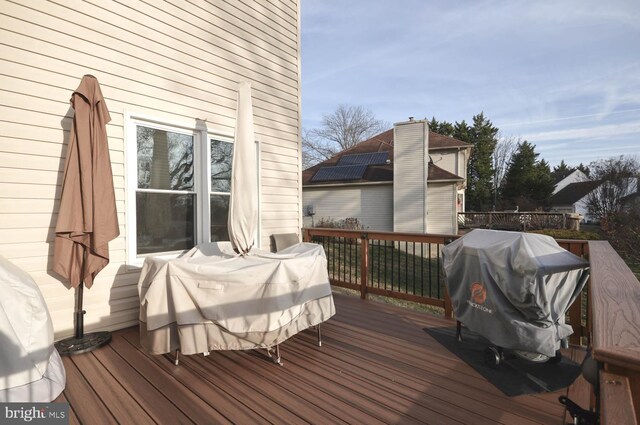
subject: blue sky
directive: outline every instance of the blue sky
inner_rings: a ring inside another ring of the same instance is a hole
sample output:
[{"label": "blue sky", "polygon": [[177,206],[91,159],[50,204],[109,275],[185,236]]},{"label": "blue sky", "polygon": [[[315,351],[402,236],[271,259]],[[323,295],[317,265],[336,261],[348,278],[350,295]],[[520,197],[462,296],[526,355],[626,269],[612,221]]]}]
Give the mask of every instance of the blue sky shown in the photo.
[{"label": "blue sky", "polygon": [[507,136],[519,136],[535,144],[537,152],[553,166],[563,159],[571,166],[617,155],[640,155],[640,0],[447,1],[407,0],[303,0],[302,5],[302,69],[303,127],[309,129],[318,126],[323,114],[331,113],[340,103],[365,106],[379,118],[392,123],[406,120],[410,116],[451,121],[471,120],[472,116],[482,111]]}]

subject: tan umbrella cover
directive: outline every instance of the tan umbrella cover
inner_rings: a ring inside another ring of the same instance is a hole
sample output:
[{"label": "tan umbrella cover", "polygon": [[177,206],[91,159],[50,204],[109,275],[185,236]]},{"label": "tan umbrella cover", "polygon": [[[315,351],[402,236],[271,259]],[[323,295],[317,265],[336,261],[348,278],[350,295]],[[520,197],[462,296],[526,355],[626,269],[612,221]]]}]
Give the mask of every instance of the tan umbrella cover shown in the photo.
[{"label": "tan umbrella cover", "polygon": [[[111,166],[106,133],[106,125],[111,119],[97,80],[94,76],[85,75],[78,88],[71,97],[71,105],[75,111],[67,154],[56,233],[53,270],[70,281],[75,288],[82,282],[90,289],[96,276],[109,262],[108,242],[117,237],[119,232]],[[83,271],[83,260],[86,251],[86,258]]]},{"label": "tan umbrella cover", "polygon": [[230,240],[235,250],[244,255],[250,251],[254,244],[254,238],[258,225],[258,205],[257,156],[255,140],[251,93],[251,85],[247,82],[240,82],[238,90],[237,113],[232,163],[231,189],[228,222],[228,229]]}]

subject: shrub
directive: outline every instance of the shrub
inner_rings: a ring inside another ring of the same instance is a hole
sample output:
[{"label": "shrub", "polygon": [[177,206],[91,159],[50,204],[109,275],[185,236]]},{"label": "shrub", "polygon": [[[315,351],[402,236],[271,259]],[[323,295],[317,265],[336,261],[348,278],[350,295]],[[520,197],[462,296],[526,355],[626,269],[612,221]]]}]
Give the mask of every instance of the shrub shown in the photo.
[{"label": "shrub", "polygon": [[332,228],[348,230],[364,230],[367,228],[359,222],[358,218],[353,217],[349,217],[341,220],[337,220],[330,218],[326,218],[322,217],[314,227],[325,228]]},{"label": "shrub", "polygon": [[544,234],[552,237],[555,239],[563,239],[586,240],[600,240],[604,239],[600,233],[593,231],[576,230],[558,229],[544,229],[542,230],[537,230],[531,231],[531,233]]},{"label": "shrub", "polygon": [[640,206],[636,205],[633,207],[620,212],[611,214],[601,222],[602,228],[608,239],[611,244],[618,253],[630,263],[640,264]]}]

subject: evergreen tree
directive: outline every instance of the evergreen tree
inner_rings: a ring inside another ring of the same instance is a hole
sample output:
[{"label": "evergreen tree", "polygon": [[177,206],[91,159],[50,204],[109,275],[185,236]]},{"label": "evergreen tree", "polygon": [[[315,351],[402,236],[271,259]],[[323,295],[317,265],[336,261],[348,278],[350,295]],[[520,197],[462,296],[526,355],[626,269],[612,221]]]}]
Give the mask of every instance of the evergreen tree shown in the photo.
[{"label": "evergreen tree", "polygon": [[525,141],[518,144],[518,148],[511,160],[506,174],[503,192],[503,196],[524,209],[529,209],[546,205],[553,191],[554,184],[549,165],[545,160],[538,161],[539,154],[535,152],[535,145]]},{"label": "evergreen tree", "polygon": [[581,163],[575,168],[583,172],[586,176],[590,177],[590,171],[589,167],[584,165]]},{"label": "evergreen tree", "polygon": [[468,125],[464,120],[454,124],[444,121],[439,121],[434,118],[429,122],[430,130],[443,135],[453,137],[464,142],[472,144],[472,148],[467,171],[467,197],[466,202],[468,209],[478,211],[490,209],[492,202],[494,172],[492,161],[493,153],[497,143],[497,134],[499,130],[481,113],[473,117],[473,126]]},{"label": "evergreen tree", "polygon": [[429,129],[434,132],[445,136],[454,137],[454,127],[451,123],[444,121],[438,121],[434,116],[429,123]]},{"label": "evergreen tree", "polygon": [[[493,186],[494,172],[492,159],[495,148],[497,144],[497,136],[499,129],[492,124],[490,120],[486,119],[482,113],[473,117],[473,126],[456,127],[460,132],[460,138],[456,133],[455,137],[468,142],[473,145],[467,171],[467,204],[471,210],[481,211],[490,209],[493,202]],[[462,138],[468,131],[468,136],[467,140]]]},{"label": "evergreen tree", "polygon": [[557,175],[561,175],[565,176],[569,174],[575,170],[574,168],[568,166],[563,159],[560,164],[554,167],[553,170],[553,174]]}]

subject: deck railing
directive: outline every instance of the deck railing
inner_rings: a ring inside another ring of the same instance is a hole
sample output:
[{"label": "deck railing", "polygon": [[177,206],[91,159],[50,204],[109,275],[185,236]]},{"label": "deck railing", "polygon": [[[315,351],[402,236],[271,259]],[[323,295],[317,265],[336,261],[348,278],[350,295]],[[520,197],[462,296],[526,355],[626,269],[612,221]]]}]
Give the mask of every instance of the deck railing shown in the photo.
[{"label": "deck railing", "polygon": [[[461,236],[449,235],[421,234],[321,228],[304,228],[303,237],[305,241],[322,244],[328,259],[329,276],[332,285],[359,291],[362,298],[366,298],[368,294],[379,295],[429,305],[441,308],[445,317],[453,318],[452,306],[446,290],[440,257],[442,247]],[[575,330],[571,338],[572,343],[583,343],[581,338],[589,336],[586,297],[583,293],[569,310],[569,321]],[[559,240],[560,245],[577,255],[584,257],[588,256],[588,245],[586,241],[572,240]]]},{"label": "deck railing", "polygon": [[545,229],[573,229],[578,225],[579,217],[574,214],[558,213],[532,212],[458,212],[458,224],[460,228],[480,228],[504,230],[519,230],[523,231]]},{"label": "deck railing", "polygon": [[591,270],[590,294],[591,306],[592,351],[594,359],[599,362],[601,369],[599,381],[601,424],[637,424],[640,412],[640,283],[622,259],[606,241],[589,242]]}]

